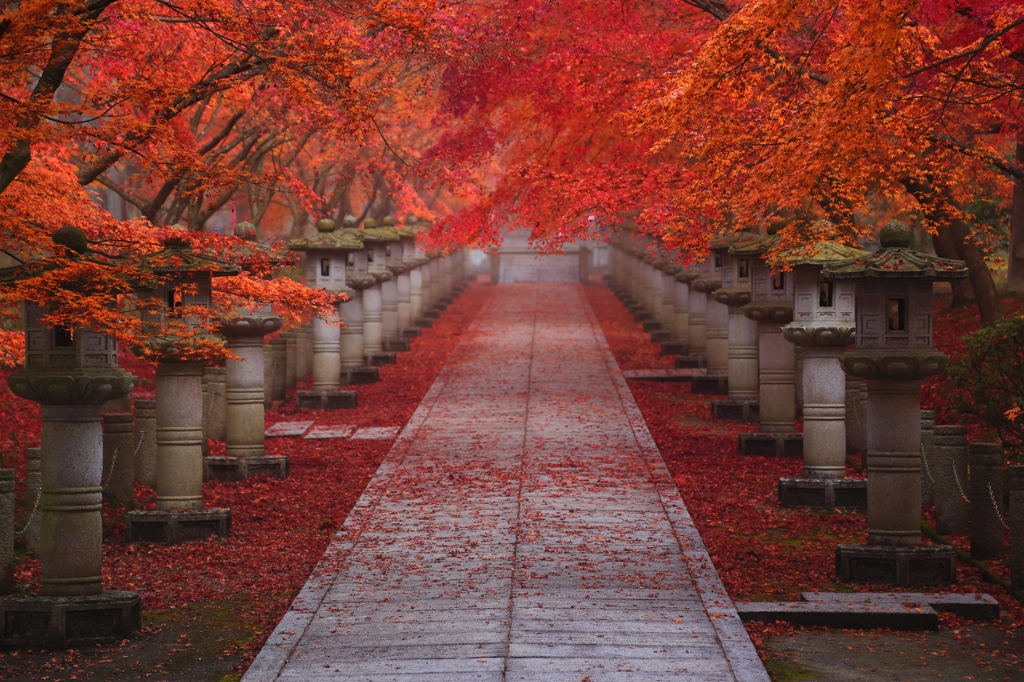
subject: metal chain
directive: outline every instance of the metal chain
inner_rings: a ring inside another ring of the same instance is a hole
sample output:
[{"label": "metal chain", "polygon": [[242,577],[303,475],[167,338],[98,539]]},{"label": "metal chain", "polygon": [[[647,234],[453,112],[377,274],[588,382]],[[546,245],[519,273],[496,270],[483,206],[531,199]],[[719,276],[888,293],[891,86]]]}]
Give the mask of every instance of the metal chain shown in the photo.
[{"label": "metal chain", "polygon": [[1002,515],[1001,509],[996,500],[991,483],[987,484],[989,496],[997,516],[1002,526],[1008,531],[1010,530],[1009,526],[1006,523]]},{"label": "metal chain", "polygon": [[24,534],[32,523],[33,522],[39,506],[41,498],[41,483],[40,487],[37,491],[33,508],[28,517],[28,518],[21,531],[17,531],[13,534],[16,536],[20,536]]},{"label": "metal chain", "polygon": [[[114,468],[116,464],[118,452],[117,448],[115,446],[110,466],[106,474],[101,480],[101,488],[105,491],[107,486],[109,485],[109,480],[113,473]],[[143,442],[145,434],[145,430],[139,432],[140,435],[139,441],[132,455],[133,460],[136,458]],[[107,481],[106,484],[102,481]]]},{"label": "metal chain", "polygon": [[955,463],[951,465],[953,472],[955,481],[958,489],[963,499],[968,502],[970,501],[968,496],[964,494],[964,493],[958,474]]},{"label": "metal chain", "polygon": [[925,471],[932,483],[936,483],[934,477],[930,469],[929,461],[929,457],[925,455],[924,451],[922,451],[922,461],[925,467]]}]

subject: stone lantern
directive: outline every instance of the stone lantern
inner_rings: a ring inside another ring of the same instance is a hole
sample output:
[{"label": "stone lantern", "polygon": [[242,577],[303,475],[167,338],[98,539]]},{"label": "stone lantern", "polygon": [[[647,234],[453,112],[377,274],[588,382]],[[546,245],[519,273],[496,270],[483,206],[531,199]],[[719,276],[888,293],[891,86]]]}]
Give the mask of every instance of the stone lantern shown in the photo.
[{"label": "stone lantern", "polygon": [[[352,391],[341,391],[342,332],[339,315],[328,320],[318,317],[313,320],[313,390],[296,392],[296,405],[302,409],[331,410],[356,407],[357,395]],[[316,223],[318,234],[310,238],[291,240],[289,250],[306,252],[306,282],[307,286],[345,294],[351,297],[358,294],[347,287],[347,266],[349,254],[363,250],[363,244],[355,230],[337,231],[333,219],[324,218]]]},{"label": "stone lantern", "polygon": [[[376,278],[368,272],[368,250],[364,243],[362,250],[348,251],[346,255],[345,286],[350,293],[348,299],[340,304],[339,309],[343,325],[340,331],[340,384],[345,386],[370,384],[379,381],[379,369],[366,365],[366,356],[365,352],[363,292],[377,284]],[[364,231],[356,228],[356,217],[349,215],[344,220],[344,228],[335,232],[337,238],[362,242]]]},{"label": "stone lantern", "polygon": [[830,281],[823,277],[822,270],[831,263],[867,256],[866,251],[830,242],[817,242],[784,257],[792,269],[790,273],[795,286],[793,321],[781,329],[785,338],[803,349],[803,451],[804,469],[801,477],[780,479],[778,486],[779,502],[784,507],[829,509],[836,508],[863,508],[866,504],[866,484],[863,480],[846,478],[846,434],[845,379],[838,358],[855,339],[855,284],[851,281]]},{"label": "stone lantern", "polygon": [[758,421],[758,323],[744,315],[744,306],[751,301],[751,279],[753,263],[758,259],[747,256],[732,256],[729,251],[757,237],[748,233],[739,233],[720,240],[712,245],[712,253],[722,258],[722,286],[713,293],[714,300],[728,308],[727,353],[728,399],[712,401],[712,412],[715,418],[748,421]]},{"label": "stone lantern", "polygon": [[[374,284],[363,290],[364,334],[364,351],[368,365],[376,367],[396,362],[395,352],[384,352],[384,308],[383,285],[393,279],[391,271],[387,269],[387,253],[390,249],[390,244],[401,240],[393,228],[386,230],[377,229],[375,219],[367,218],[363,223],[362,237],[367,250],[368,274],[374,277]],[[394,290],[394,324],[397,329],[397,290]]]},{"label": "stone lantern", "polygon": [[968,274],[963,262],[933,257],[910,249],[912,232],[905,224],[894,220],[882,227],[877,253],[828,264],[823,275],[834,282],[856,281],[856,348],[839,359],[845,373],[867,380],[867,510],[868,536],[866,545],[838,545],[836,553],[837,574],[843,581],[911,585],[955,583],[956,555],[950,546],[921,546],[921,479],[920,380],[944,372],[949,359],[932,347],[932,282],[964,279]]},{"label": "stone lantern", "polygon": [[751,300],[743,309],[743,315],[757,323],[758,333],[759,409],[759,432],[751,434],[739,434],[739,451],[746,455],[783,456],[800,455],[802,446],[802,435],[793,431],[796,414],[795,373],[795,351],[792,343],[783,337],[782,326],[792,321],[793,311],[794,281],[791,272],[772,273],[764,257],[778,242],[778,236],[772,235],[733,246],[729,252],[736,259],[749,259]]},{"label": "stone lantern", "polygon": [[[203,363],[183,354],[178,340],[151,339],[145,342],[160,352],[156,370],[156,442],[156,511],[135,510],[125,516],[127,542],[155,542],[173,544],[204,539],[212,535],[226,536],[230,532],[231,516],[230,508],[203,508],[202,485],[204,474],[202,416],[202,385]],[[212,277],[238,274],[239,267],[212,257],[195,255],[187,244],[176,239],[165,241],[164,249],[147,257],[153,272],[162,276],[166,282],[140,294],[140,299],[148,296],[163,302],[165,313],[159,314],[165,321],[174,317],[179,306],[199,306],[209,308],[212,304]],[[197,322],[182,318],[183,323],[194,329]]]},{"label": "stone lantern", "polygon": [[[66,329],[50,326],[41,320],[49,311],[24,303],[22,312],[26,340],[25,363],[6,380],[16,396],[40,403],[42,411],[40,525],[38,556],[42,576],[40,595],[11,595],[0,601],[0,642],[7,646],[72,646],[130,637],[141,627],[141,604],[138,592],[104,591],[101,578],[103,525],[102,517],[103,441],[101,410],[104,402],[130,394],[136,377],[118,367],[116,340],[87,328]],[[0,272],[0,280],[18,279],[20,267]],[[78,228],[65,228],[53,237],[73,231],[80,235]],[[119,454],[131,458],[132,451]]]},{"label": "stone lantern", "polygon": [[[705,343],[705,376],[695,376],[692,380],[692,391],[697,394],[719,395],[728,393],[728,307],[715,299],[713,295],[722,285],[722,254],[713,252],[698,265],[699,277],[690,283],[691,292],[695,292],[704,297]],[[692,298],[690,302],[691,316],[696,310],[699,317],[700,305],[695,306]]]}]

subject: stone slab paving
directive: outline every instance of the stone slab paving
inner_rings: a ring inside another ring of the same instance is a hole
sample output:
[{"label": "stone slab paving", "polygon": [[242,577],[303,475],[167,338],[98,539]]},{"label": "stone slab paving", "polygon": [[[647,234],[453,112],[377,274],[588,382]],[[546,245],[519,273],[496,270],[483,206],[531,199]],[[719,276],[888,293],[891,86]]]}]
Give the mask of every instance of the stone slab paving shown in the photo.
[{"label": "stone slab paving", "polygon": [[328,681],[660,682],[681,680],[765,682],[769,679],[716,572],[579,286],[565,284],[503,284],[464,336],[297,598],[243,678],[243,682]]},{"label": "stone slab paving", "polygon": [[302,436],[314,423],[314,421],[297,421],[293,422],[278,422],[268,426],[265,430],[265,436],[270,437],[279,437]]}]

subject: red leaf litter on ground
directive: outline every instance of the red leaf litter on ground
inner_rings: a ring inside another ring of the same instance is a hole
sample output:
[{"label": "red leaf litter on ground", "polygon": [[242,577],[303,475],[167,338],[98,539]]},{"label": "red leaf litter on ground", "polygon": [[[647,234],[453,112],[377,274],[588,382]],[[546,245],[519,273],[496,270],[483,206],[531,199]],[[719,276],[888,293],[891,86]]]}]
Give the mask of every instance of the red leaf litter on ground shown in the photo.
[{"label": "red leaf litter on ground", "polygon": [[[718,420],[711,417],[710,402],[714,397],[691,394],[689,383],[629,380],[632,391],[728,592],[736,600],[797,600],[801,591],[890,591],[884,586],[838,584],[834,572],[834,547],[840,543],[860,543],[866,539],[866,520],[861,512],[793,510],[778,506],[776,487],[778,478],[799,475],[803,467],[800,458],[743,457],[738,453],[738,433],[757,430],[755,425]],[[660,350],[606,286],[587,287],[588,297],[616,358],[624,371],[669,367],[672,359],[659,356]],[[949,311],[947,298],[938,297],[935,304],[936,345],[947,354],[956,355],[960,336],[979,326],[976,311]],[[1020,602],[999,585],[987,581],[981,571],[961,561],[958,572],[959,584],[943,589],[952,592],[986,592],[997,598],[1014,627],[1024,624],[1024,611]],[[923,402],[945,416],[938,423],[955,423],[956,417],[942,399],[941,383],[929,385]],[[984,565],[1000,578],[1009,579],[1005,558]],[[948,538],[960,549],[970,546],[966,535]],[[1006,305],[1008,311],[1021,308],[1019,300]],[[848,476],[863,476],[848,466]]]},{"label": "red leaf litter on ground", "polygon": [[[294,597],[389,450],[392,440],[305,440],[301,438],[267,438],[267,455],[288,455],[291,469],[287,480],[258,477],[239,483],[208,482],[203,485],[205,506],[232,508],[232,536],[171,547],[124,544],[123,509],[104,508],[105,531],[103,576],[106,589],[136,590],[142,594],[144,608],[155,613],[207,601],[242,599],[247,606],[232,616],[253,633],[244,646],[251,661]],[[295,409],[291,393],[284,405],[267,411],[267,424],[282,420],[316,420],[318,424],[349,424],[357,426],[404,426],[433,382],[450,353],[494,290],[489,285],[472,283],[422,337],[412,340],[412,350],[398,355],[398,363],[380,368],[380,383],[357,387],[359,408],[325,413]],[[2,435],[9,466],[15,464],[24,476],[24,447],[39,444],[39,406],[12,396],[4,383],[0,391],[0,409],[8,426]],[[38,589],[38,562],[26,557],[17,568],[18,590],[34,592]],[[139,507],[152,502],[154,492],[139,485],[136,497]],[[126,358],[129,369],[152,379],[152,371]]]}]

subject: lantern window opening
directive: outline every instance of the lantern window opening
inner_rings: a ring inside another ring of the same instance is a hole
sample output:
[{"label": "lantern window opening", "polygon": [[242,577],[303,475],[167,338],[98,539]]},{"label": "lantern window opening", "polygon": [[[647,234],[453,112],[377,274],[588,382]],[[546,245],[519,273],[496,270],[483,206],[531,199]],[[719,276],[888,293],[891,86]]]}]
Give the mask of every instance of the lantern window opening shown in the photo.
[{"label": "lantern window opening", "polygon": [[745,258],[737,259],[737,279],[749,279],[750,275],[750,260]]},{"label": "lantern window opening", "polygon": [[888,298],[886,307],[887,327],[887,331],[906,331],[906,299],[902,298]]},{"label": "lantern window opening", "polygon": [[182,295],[180,290],[176,288],[168,288],[166,296],[166,304],[169,316],[175,316],[178,314],[178,310],[182,303]]},{"label": "lantern window opening", "polygon": [[331,267],[330,269],[331,262],[330,258],[321,258],[320,261],[320,275],[324,277],[330,276],[331,272]]},{"label": "lantern window opening", "polygon": [[374,252],[373,254],[373,249],[369,249],[367,252],[367,259],[368,263],[372,263],[374,259],[373,258]]},{"label": "lantern window opening", "polygon": [[819,307],[824,308],[833,308],[835,304],[834,289],[834,284],[830,281],[824,281],[819,283]]},{"label": "lantern window opening", "polygon": [[74,347],[74,334],[73,330],[62,326],[53,326],[54,336],[54,347],[67,348]]},{"label": "lantern window opening", "polygon": [[347,255],[347,264],[350,268],[355,266],[355,253],[350,251]]},{"label": "lantern window opening", "polygon": [[714,268],[722,268],[722,255],[719,253],[714,253]]},{"label": "lantern window opening", "polygon": [[385,245],[385,256],[390,258],[392,255],[391,245]]},{"label": "lantern window opening", "polygon": [[785,276],[785,272],[779,272],[781,273],[776,273],[771,276],[771,285],[773,291],[784,291],[786,287]]}]

